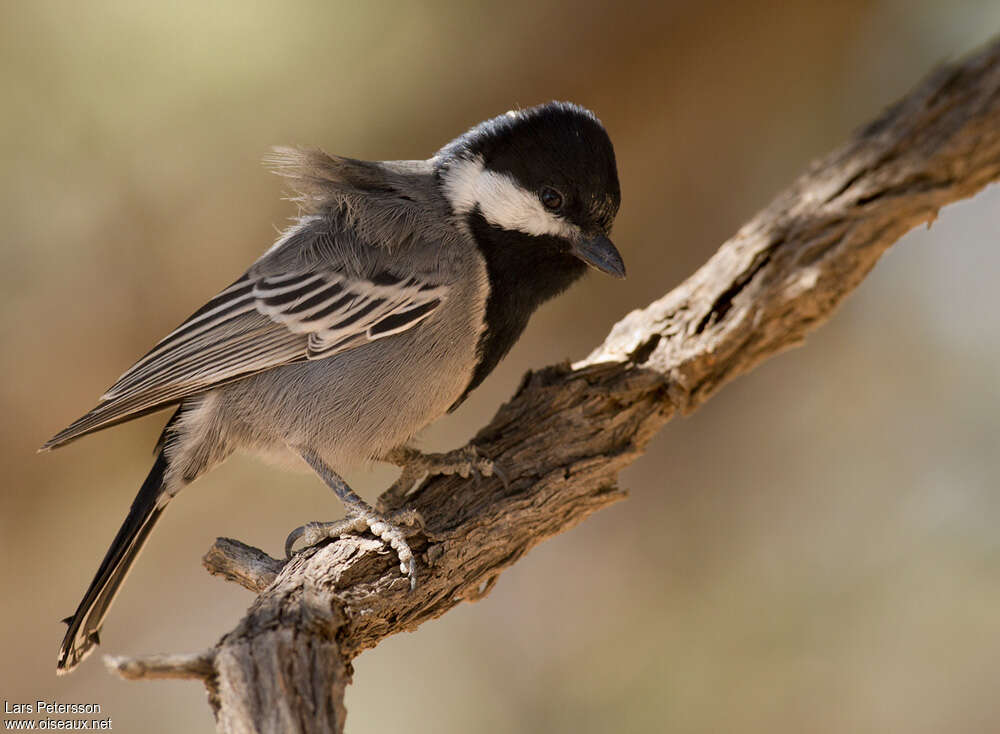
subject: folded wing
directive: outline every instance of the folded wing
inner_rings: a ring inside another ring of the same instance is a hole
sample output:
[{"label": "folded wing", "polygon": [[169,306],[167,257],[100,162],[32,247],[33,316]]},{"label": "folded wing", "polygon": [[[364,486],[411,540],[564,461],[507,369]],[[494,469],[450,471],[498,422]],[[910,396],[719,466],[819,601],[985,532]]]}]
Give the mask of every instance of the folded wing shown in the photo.
[{"label": "folded wing", "polygon": [[405,331],[430,316],[447,296],[447,288],[411,275],[398,275],[384,269],[365,277],[351,276],[331,266],[312,266],[263,275],[246,275],[216,296],[165,338],[131,368],[102,396],[101,404],[48,441],[41,449],[52,449],[88,433],[152,412],[189,396],[268,369],[305,360],[321,359]]}]

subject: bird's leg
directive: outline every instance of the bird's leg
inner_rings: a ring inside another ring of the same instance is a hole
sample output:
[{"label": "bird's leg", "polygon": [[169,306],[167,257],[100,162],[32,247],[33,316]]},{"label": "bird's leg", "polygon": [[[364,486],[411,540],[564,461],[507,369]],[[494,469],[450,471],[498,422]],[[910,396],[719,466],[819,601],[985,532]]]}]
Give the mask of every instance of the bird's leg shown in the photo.
[{"label": "bird's leg", "polygon": [[412,447],[403,445],[394,449],[382,457],[383,461],[402,467],[403,471],[398,479],[382,496],[379,501],[379,507],[391,507],[400,504],[416,483],[426,475],[458,475],[464,478],[474,477],[478,483],[482,477],[498,476],[505,488],[509,490],[509,482],[504,472],[490,459],[480,454],[476,447],[471,445],[443,453],[423,453]]},{"label": "bird's leg", "polygon": [[400,526],[422,526],[422,520],[416,510],[405,510],[386,515],[379,513],[354,492],[339,475],[335,472],[314,452],[308,449],[301,449],[300,454],[345,505],[348,513],[344,520],[329,522],[312,522],[296,529],[287,537],[285,547],[286,557],[290,557],[295,544],[301,540],[307,547],[328,539],[347,534],[357,534],[369,530],[395,551],[399,559],[401,572],[409,578],[411,590],[416,587],[416,567],[415,560]]}]

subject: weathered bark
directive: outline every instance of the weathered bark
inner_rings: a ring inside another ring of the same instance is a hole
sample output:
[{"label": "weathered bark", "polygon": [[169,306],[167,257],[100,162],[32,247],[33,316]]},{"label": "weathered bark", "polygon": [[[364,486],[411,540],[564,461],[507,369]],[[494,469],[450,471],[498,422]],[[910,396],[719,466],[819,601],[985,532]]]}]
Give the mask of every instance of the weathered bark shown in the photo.
[{"label": "weathered bark", "polygon": [[[836,152],[817,163],[731,239],[685,283],[652,304],[625,317],[590,356],[576,365],[562,364],[528,374],[514,396],[472,442],[507,471],[509,488],[492,478],[478,483],[454,477],[430,477],[405,500],[423,515],[427,529],[410,540],[419,561],[417,590],[411,594],[393,556],[372,539],[353,536],[308,549],[283,566],[256,549],[220,539],[204,561],[209,568],[260,593],[241,622],[209,652],[181,660],[173,674],[205,679],[221,732],[341,732],[344,720],[343,691],[351,676],[350,660],[388,635],[413,629],[463,601],[482,598],[500,574],[536,544],[579,523],[591,513],[626,496],[615,484],[619,472],[640,456],[654,433],[677,412],[692,412],[725,383],[781,350],[801,343],[807,333],[825,321],[892,243],[916,225],[932,222],[941,206],[972,195],[1000,175],[1000,40],[961,63],[940,69]],[[171,675],[163,658],[112,661],[113,667],[134,677]]]}]

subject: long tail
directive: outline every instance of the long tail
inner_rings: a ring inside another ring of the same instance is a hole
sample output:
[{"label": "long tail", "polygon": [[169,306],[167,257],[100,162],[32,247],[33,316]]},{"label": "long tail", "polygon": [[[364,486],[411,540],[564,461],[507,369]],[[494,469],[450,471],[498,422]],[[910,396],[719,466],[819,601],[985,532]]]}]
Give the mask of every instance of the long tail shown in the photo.
[{"label": "long tail", "polygon": [[60,649],[57,664],[57,674],[66,674],[72,670],[98,645],[101,625],[119,589],[142,548],[149,534],[165,507],[165,503],[159,503],[164,487],[164,477],[168,464],[162,448],[149,474],[139,491],[122,526],[119,530],[75,613],[65,620],[68,627]]}]

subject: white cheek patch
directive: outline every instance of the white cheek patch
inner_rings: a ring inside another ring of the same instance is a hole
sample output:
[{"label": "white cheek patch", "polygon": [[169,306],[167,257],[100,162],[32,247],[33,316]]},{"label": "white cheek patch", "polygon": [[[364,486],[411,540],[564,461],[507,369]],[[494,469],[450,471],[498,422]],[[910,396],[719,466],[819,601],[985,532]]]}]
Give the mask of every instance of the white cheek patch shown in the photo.
[{"label": "white cheek patch", "polygon": [[549,235],[570,238],[578,234],[577,227],[544,208],[536,194],[522,188],[508,175],[486,170],[481,158],[470,160],[461,160],[450,166],[444,175],[444,189],[455,213],[464,216],[478,206],[484,217],[490,224],[508,230],[514,230],[535,236]]}]

